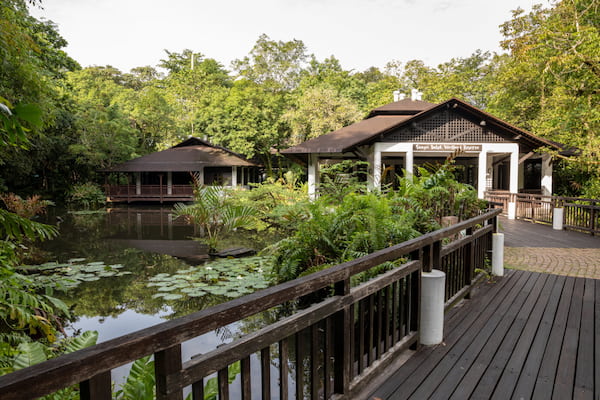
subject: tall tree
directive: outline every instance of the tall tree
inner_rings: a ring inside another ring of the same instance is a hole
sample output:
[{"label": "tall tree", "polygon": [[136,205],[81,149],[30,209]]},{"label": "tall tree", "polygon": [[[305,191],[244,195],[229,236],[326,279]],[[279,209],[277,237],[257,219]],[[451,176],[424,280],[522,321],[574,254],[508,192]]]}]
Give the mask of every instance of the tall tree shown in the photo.
[{"label": "tall tree", "polygon": [[529,14],[520,9],[513,12],[513,19],[501,26],[505,39],[502,46],[510,52],[501,67],[495,95],[490,107],[493,112],[510,121],[530,129],[535,133],[578,149],[578,155],[570,158],[570,162],[576,163],[581,171],[586,171],[595,177],[584,184],[587,195],[600,197],[600,108],[600,5],[597,0],[561,0],[548,9],[536,6]]},{"label": "tall tree", "polygon": [[300,80],[302,71],[305,67],[308,59],[307,50],[303,42],[295,39],[287,42],[271,40],[266,34],[262,34],[250,52],[250,54],[242,59],[234,60],[231,65],[238,75],[275,91],[281,91],[290,90],[296,87]]}]

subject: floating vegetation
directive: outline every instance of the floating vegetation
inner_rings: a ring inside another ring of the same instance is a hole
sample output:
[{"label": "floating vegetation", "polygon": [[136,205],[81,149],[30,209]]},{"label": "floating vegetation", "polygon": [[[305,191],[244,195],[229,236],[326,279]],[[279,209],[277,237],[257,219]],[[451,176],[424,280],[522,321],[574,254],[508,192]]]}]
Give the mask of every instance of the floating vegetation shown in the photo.
[{"label": "floating vegetation", "polygon": [[103,261],[82,263],[86,259],[82,258],[69,259],[66,263],[49,262],[36,266],[24,266],[18,269],[23,272],[37,284],[46,285],[52,285],[58,289],[65,291],[75,288],[84,282],[90,282],[109,277],[117,277],[132,274],[128,271],[121,271],[124,265],[118,264],[105,265]]},{"label": "floating vegetation", "polygon": [[271,257],[255,256],[237,259],[232,258],[213,261],[204,265],[191,267],[187,269],[179,270],[174,274],[160,273],[149,279],[148,286],[157,287],[157,293],[152,296],[155,298],[162,298],[166,300],[175,300],[193,297],[201,297],[207,295],[221,296],[235,298],[270,286],[271,262]]}]

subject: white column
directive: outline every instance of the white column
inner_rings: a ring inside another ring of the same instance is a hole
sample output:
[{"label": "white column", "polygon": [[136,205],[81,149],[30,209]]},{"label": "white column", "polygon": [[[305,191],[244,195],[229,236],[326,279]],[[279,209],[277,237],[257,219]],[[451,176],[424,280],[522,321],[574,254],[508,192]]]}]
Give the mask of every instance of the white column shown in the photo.
[{"label": "white column", "polygon": [[316,199],[316,195],[319,179],[318,156],[314,154],[309,154],[308,159],[308,190],[309,198],[312,200]]},{"label": "white column", "polygon": [[[518,146],[516,143],[513,150],[510,154],[510,170],[509,191],[512,195],[518,193],[518,163],[519,157]],[[514,201],[508,203],[508,219],[516,219],[516,204]]]},{"label": "white column", "polygon": [[172,195],[172,173],[173,172],[169,171],[167,173],[167,193],[168,195]]},{"label": "white column", "polygon": [[542,157],[541,179],[541,183],[542,195],[550,196],[552,195],[553,177],[552,179],[553,170],[552,159],[549,154],[543,154]]},{"label": "white column", "polygon": [[494,162],[494,156],[488,154],[486,157],[486,181],[484,191],[487,191],[492,189],[493,188],[494,172],[493,166]]},{"label": "white column", "polygon": [[494,233],[492,236],[492,274],[495,276],[504,276],[504,233]]},{"label": "white column", "polygon": [[141,195],[141,174],[140,172],[136,172],[135,174],[136,184],[136,195]]},{"label": "white column", "polygon": [[232,166],[232,174],[231,185],[234,189],[237,185],[237,166]]},{"label": "white column", "polygon": [[381,188],[381,176],[382,170],[381,155],[381,151],[375,147],[373,152],[372,163],[373,173],[372,184],[372,188],[377,190]]},{"label": "white column", "polygon": [[477,182],[478,198],[482,199],[484,198],[484,194],[486,187],[487,163],[487,152],[483,150],[479,153],[478,164],[478,178]]},{"label": "white column", "polygon": [[423,272],[421,280],[421,300],[419,341],[423,345],[435,345],[441,343],[443,339],[444,311],[445,277],[445,273],[435,269],[430,272]]},{"label": "white column", "polygon": [[409,175],[413,175],[414,171],[414,153],[412,149],[409,150],[405,152],[405,169],[407,174]]}]

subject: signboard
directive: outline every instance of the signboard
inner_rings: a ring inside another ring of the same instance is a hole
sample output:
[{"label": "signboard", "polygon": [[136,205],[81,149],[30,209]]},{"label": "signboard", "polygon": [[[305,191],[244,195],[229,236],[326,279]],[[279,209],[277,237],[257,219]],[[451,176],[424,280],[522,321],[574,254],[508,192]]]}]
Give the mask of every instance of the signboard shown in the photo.
[{"label": "signboard", "polygon": [[413,151],[428,152],[482,152],[482,145],[478,144],[458,144],[436,143],[425,143],[421,144],[413,144]]}]

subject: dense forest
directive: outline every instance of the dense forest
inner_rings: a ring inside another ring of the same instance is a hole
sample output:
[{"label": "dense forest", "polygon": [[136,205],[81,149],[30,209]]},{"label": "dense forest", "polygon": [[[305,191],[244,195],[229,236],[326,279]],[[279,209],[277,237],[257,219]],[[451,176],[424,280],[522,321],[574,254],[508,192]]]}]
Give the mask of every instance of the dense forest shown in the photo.
[{"label": "dense forest", "polygon": [[373,67],[361,72],[346,70],[334,56],[321,61],[313,57],[301,40],[279,41],[262,34],[250,51],[227,67],[197,50],[167,51],[157,66],[140,66],[126,73],[110,66],[82,67],[63,50],[67,44],[55,23],[30,17],[28,7],[40,7],[39,0],[3,0],[0,6],[0,156],[0,192],[39,193],[58,202],[73,185],[102,180],[98,170],[153,151],[166,148],[193,134],[260,160],[272,175],[278,161],[272,152],[331,131],[363,118],[370,109],[392,101],[393,90],[409,93],[413,87],[423,91],[423,100],[437,102],[458,97],[532,133],[564,144],[574,154],[562,163],[559,173],[567,184],[560,191],[600,198],[600,3],[596,0],[561,0],[546,8],[535,6],[530,13],[515,9],[512,19],[501,26],[503,55],[478,50],[468,58],[455,58],[435,67],[418,60],[392,60],[382,69]]}]

